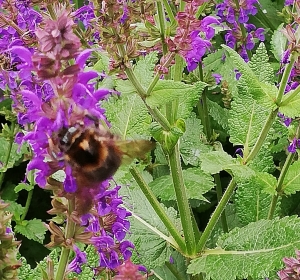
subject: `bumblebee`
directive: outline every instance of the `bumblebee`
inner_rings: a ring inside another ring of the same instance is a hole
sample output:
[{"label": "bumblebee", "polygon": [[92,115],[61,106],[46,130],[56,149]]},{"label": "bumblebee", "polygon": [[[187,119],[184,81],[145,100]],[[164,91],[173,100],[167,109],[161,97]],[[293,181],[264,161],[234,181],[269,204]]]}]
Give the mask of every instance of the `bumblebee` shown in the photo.
[{"label": "bumblebee", "polygon": [[79,203],[78,212],[83,213],[87,212],[91,207],[93,199],[91,190],[96,188],[101,182],[110,178],[117,170],[123,162],[129,162],[135,158],[142,159],[146,153],[152,150],[155,146],[154,142],[147,140],[122,140],[102,126],[97,123],[86,128],[82,125],[74,126],[67,128],[63,128],[59,133],[59,148],[63,153],[65,162],[71,166],[72,170],[72,174],[76,181],[77,187],[76,196]]}]

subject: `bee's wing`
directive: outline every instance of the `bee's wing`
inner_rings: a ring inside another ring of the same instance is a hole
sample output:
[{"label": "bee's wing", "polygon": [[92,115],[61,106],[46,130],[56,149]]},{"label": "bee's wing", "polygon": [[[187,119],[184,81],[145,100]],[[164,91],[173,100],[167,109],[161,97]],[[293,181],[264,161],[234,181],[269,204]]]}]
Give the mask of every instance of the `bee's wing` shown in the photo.
[{"label": "bee's wing", "polygon": [[120,140],[116,141],[117,148],[119,148],[122,153],[123,156],[122,161],[123,163],[127,163],[131,162],[134,158],[141,159],[145,159],[145,154],[155,148],[155,143],[148,140]]}]

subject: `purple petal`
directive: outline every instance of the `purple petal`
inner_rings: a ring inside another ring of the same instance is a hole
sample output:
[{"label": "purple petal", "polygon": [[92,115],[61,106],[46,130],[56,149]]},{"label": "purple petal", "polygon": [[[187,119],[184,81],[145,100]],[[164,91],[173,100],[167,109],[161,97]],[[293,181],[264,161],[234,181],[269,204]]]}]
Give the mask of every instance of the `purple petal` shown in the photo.
[{"label": "purple petal", "polygon": [[77,57],[76,59],[76,63],[81,67],[79,68],[83,68],[87,59],[88,59],[92,51],[91,49],[86,49],[80,53]]}]

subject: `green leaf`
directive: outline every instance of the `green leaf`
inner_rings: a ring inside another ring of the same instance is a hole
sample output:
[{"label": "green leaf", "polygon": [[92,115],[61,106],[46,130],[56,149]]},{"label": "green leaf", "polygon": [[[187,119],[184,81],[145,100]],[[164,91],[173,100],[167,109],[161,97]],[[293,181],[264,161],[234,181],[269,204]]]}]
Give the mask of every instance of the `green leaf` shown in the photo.
[{"label": "green leaf", "polygon": [[160,107],[178,98],[188,98],[189,96],[193,97],[197,95],[203,91],[207,84],[203,82],[198,82],[193,85],[186,84],[182,82],[175,82],[171,80],[159,80],[151,93],[146,99],[146,102],[151,108]]},{"label": "green leaf", "polygon": [[233,176],[235,176],[237,180],[248,178],[255,175],[254,171],[248,167],[240,163],[238,159],[234,158],[233,158],[225,152],[220,150],[221,151],[213,151],[206,153],[201,156],[201,169],[206,172],[211,174],[215,174],[218,173],[223,170],[233,174]]},{"label": "green leaf", "polygon": [[98,61],[94,64],[93,69],[98,72],[101,73],[104,71],[104,72],[108,72],[109,68],[109,59],[108,55],[103,52],[97,52],[98,57]]},{"label": "green leaf", "polygon": [[230,113],[228,109],[222,107],[215,102],[211,101],[208,99],[207,99],[209,114],[222,128],[226,130],[228,129],[228,125],[229,113]]},{"label": "green leaf", "polygon": [[[128,193],[125,198],[127,197],[129,205],[132,205],[132,213],[130,230],[131,234],[129,238],[135,245],[135,249],[132,258],[133,262],[141,263],[145,266],[151,268],[162,266],[167,261],[168,261],[171,254],[171,250],[166,241],[172,242],[172,238],[170,238],[167,230],[145,197],[139,189],[130,190],[127,188]],[[180,220],[178,220],[176,211],[172,208],[169,208],[165,210],[168,216],[170,217],[181,232]]]},{"label": "green leaf", "polygon": [[185,131],[185,123],[183,119],[178,119],[169,131],[165,131],[158,123],[154,122],[151,125],[151,133],[155,140],[159,142],[166,153],[170,153],[171,152],[178,141],[181,135],[182,136]]},{"label": "green leaf", "polygon": [[127,139],[150,138],[149,127],[151,123],[151,118],[143,102],[140,97],[136,94],[123,97],[116,100],[110,99],[106,102],[101,103],[106,110],[106,116],[109,121],[112,125],[112,130],[123,139]]},{"label": "green leaf", "polygon": [[[146,91],[151,82],[152,82],[154,73],[153,71],[155,66],[157,62],[157,53],[155,52],[151,52],[151,53],[140,59],[135,66],[133,70],[135,76],[138,82],[141,84],[145,91]],[[126,80],[118,79],[116,81],[116,90],[122,93],[122,97],[129,94],[136,93],[136,89],[135,88],[132,84],[130,80]]]},{"label": "green leaf", "polygon": [[[186,187],[188,199],[195,199],[199,200],[208,201],[203,195],[214,187],[213,179],[211,175],[204,173],[201,169],[197,168],[189,168],[184,170],[183,169],[183,174],[184,182]],[[173,185],[172,177],[170,175],[166,175],[153,180],[149,185],[155,194],[160,198],[165,201],[172,200],[176,200],[176,197]]]},{"label": "green leaf", "polygon": [[228,59],[224,59],[224,55],[225,51],[221,49],[213,53],[209,54],[203,59],[204,69],[206,71],[210,71],[212,72],[221,74],[223,78],[223,80],[227,82],[229,91],[232,95],[232,96],[236,96],[238,94],[237,87],[238,82],[236,78],[236,74],[234,70],[236,68],[232,60]]},{"label": "green leaf", "polygon": [[18,194],[14,191],[15,185],[15,184],[10,181],[6,181],[4,186],[1,190],[1,199],[6,200],[12,201],[16,201],[18,197]]},{"label": "green leaf", "polygon": [[[255,74],[255,71],[259,71],[259,69],[263,69],[264,65],[268,70],[269,65],[265,63],[264,58],[260,63],[260,60],[263,55],[264,47],[259,48],[258,51],[259,56],[257,56],[255,60],[252,64],[248,64],[241,58],[239,54],[228,46],[222,45],[226,50],[229,54],[235,65],[237,69],[241,72],[242,76],[240,79],[240,84],[242,83],[243,87],[247,89],[243,90],[248,92],[251,96],[260,103],[270,108],[275,108],[276,106],[274,102],[278,89],[273,85],[261,82],[259,77],[260,75],[259,73]],[[263,79],[267,79],[269,70],[264,74]]]},{"label": "green leaf", "polygon": [[25,190],[29,192],[30,190],[34,189],[34,186],[30,185],[26,183],[20,183],[15,187],[14,191],[17,193],[21,191],[21,190]]},{"label": "green leaf", "polygon": [[186,131],[180,139],[180,151],[183,162],[187,165],[190,164],[194,166],[199,166],[200,162],[200,158],[202,154],[212,150],[211,146],[205,143],[205,135],[203,131],[203,127],[200,120],[194,116],[186,120]]},{"label": "green leaf", "polygon": [[258,172],[256,173],[257,177],[256,180],[258,180],[258,183],[261,187],[262,185],[262,192],[266,193],[267,194],[274,195],[276,194],[277,180],[273,175],[265,172]]},{"label": "green leaf", "polygon": [[0,172],[4,172],[8,169],[13,167],[17,161],[19,161],[22,157],[23,153],[24,153],[27,151],[25,146],[24,144],[20,150],[19,149],[19,145],[15,143],[12,144],[12,146],[11,151],[9,155],[9,159],[6,167],[5,168],[4,164],[6,161],[7,153],[9,152],[10,142],[10,141],[6,139],[1,137],[0,140]]},{"label": "green leaf", "polygon": [[248,225],[242,228],[238,228],[234,229],[229,233],[220,238],[218,243],[219,247],[212,250],[207,250],[202,253],[202,256],[194,260],[188,268],[188,273],[197,274],[202,273],[206,273],[206,279],[217,280],[228,280],[245,279],[251,277],[252,279],[265,278],[269,276],[270,271],[282,269],[283,265],[282,258],[288,256],[295,255],[295,248],[299,248],[300,244],[300,219],[294,216],[292,217],[286,217],[282,219],[266,220],[262,220]]},{"label": "green leaf", "polygon": [[[168,263],[168,266],[165,265],[165,266],[157,268],[154,269],[155,275],[156,276],[160,278],[158,279],[176,280],[180,279],[181,280],[186,280],[190,279],[186,273],[187,267],[186,260],[179,252],[175,251],[172,254],[172,263]],[[169,269],[169,267],[172,267],[172,270]]]},{"label": "green leaf", "polygon": [[300,171],[299,173],[300,167],[300,160],[299,160],[295,162],[289,167],[289,168],[287,173],[284,179],[283,186],[284,193],[287,195],[293,194],[298,191],[300,190]]},{"label": "green leaf", "polygon": [[[264,181],[260,180],[255,177],[252,177],[251,180],[242,182],[238,184],[235,198],[236,212],[242,225],[246,225],[250,223],[250,222],[254,222],[263,219],[267,219],[269,210],[273,195],[267,194],[265,191]],[[279,204],[277,204],[277,210],[275,215],[279,215],[280,209]]]},{"label": "green leaf", "polygon": [[261,42],[257,49],[255,54],[252,57],[250,63],[249,61],[249,66],[252,70],[258,79],[259,81],[264,82],[269,84],[273,84],[274,82],[274,73],[273,69],[269,63],[269,57],[266,49],[264,44],[262,43]]},{"label": "green leaf", "polygon": [[[279,110],[279,112],[283,114],[287,117],[291,118],[295,118],[300,116],[300,97],[299,93],[295,96],[284,105],[280,105]],[[282,102],[284,102],[294,90],[292,90],[283,96]]]},{"label": "green leaf", "polygon": [[19,221],[21,216],[24,212],[25,208],[21,205],[15,202],[11,201],[4,201],[10,204],[9,205],[5,210],[13,214],[13,216],[12,220]]},{"label": "green leaf", "polygon": [[144,88],[146,88],[149,86],[153,79],[154,73],[154,68],[157,63],[158,59],[158,53],[156,52],[151,52],[144,57],[140,57],[140,60],[139,60],[134,68],[134,73],[137,79]]},{"label": "green leaf", "polygon": [[277,61],[281,61],[282,56],[283,54],[286,50],[287,42],[288,42],[287,37],[283,34],[282,30],[284,25],[283,23],[278,26],[277,30],[275,30],[273,36],[272,34],[271,42],[272,52],[277,60]]},{"label": "green leaf", "polygon": [[188,95],[184,96],[184,95],[179,96],[178,103],[177,114],[177,118],[188,119],[186,118],[190,117],[192,111],[194,107],[198,103],[202,93],[203,89],[198,90],[190,91]]},{"label": "green leaf", "polygon": [[[269,147],[268,139],[266,139],[263,145],[260,150],[256,156],[250,163],[248,166],[253,169],[260,172],[270,172],[270,173],[274,172],[275,168],[274,162],[273,155],[270,148]],[[268,134],[271,134],[271,130],[270,133]]]},{"label": "green leaf", "polygon": [[287,127],[283,124],[281,119],[278,116],[272,126],[272,129],[269,134],[268,137],[270,144],[268,148],[272,154],[281,152],[282,151],[286,151],[288,144],[289,144],[288,140],[289,132]]},{"label": "green leaf", "polygon": [[[45,278],[43,278],[43,274],[47,269],[47,265],[49,260],[53,263],[54,267],[55,272],[56,271],[60,257],[60,253],[59,249],[52,249],[54,250],[50,251],[49,255],[42,260],[37,265],[34,269],[30,268],[30,265],[27,265],[26,259],[22,257],[21,259],[22,261],[22,266],[18,269],[19,275],[18,275],[20,280],[40,280]],[[51,277],[51,275],[47,275],[47,277]]]},{"label": "green leaf", "polygon": [[244,146],[244,154],[246,154],[247,149],[249,153],[249,148],[253,147],[261,131],[265,121],[267,118],[269,111],[263,107],[258,104],[251,96],[247,95],[243,95],[235,98],[232,104],[232,110],[230,110],[229,121],[228,119],[229,127],[230,141],[234,146],[239,145]]},{"label": "green leaf", "polygon": [[29,239],[31,239],[40,243],[42,243],[45,237],[45,234],[47,230],[42,220],[38,219],[34,219],[29,221],[25,220],[21,222],[23,223],[15,225],[15,232],[17,232],[25,236]]}]

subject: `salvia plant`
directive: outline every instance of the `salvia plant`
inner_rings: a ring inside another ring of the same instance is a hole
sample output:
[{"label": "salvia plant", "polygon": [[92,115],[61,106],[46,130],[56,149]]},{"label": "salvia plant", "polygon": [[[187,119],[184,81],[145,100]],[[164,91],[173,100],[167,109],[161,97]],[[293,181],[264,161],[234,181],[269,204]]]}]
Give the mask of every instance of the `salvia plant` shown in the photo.
[{"label": "salvia plant", "polygon": [[91,279],[242,280],[300,279],[300,121],[300,1],[240,0],[211,1],[199,0],[73,0],[0,0],[0,280],[18,279],[35,280]]}]

